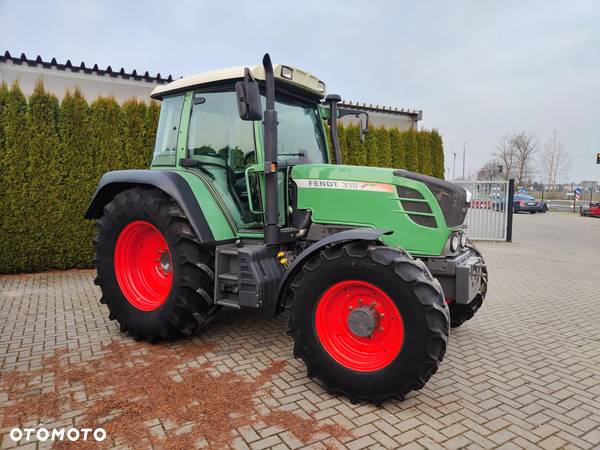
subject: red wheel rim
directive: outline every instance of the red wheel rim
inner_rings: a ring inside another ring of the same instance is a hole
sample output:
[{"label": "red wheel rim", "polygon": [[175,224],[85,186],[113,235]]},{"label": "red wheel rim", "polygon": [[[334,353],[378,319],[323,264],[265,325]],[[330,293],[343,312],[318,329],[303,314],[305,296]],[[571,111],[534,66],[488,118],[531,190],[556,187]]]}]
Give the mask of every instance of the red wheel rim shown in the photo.
[{"label": "red wheel rim", "polygon": [[[330,356],[337,362],[345,367],[356,371],[369,372],[382,369],[392,362],[400,351],[404,337],[404,327],[401,315],[391,298],[379,288],[370,283],[356,280],[347,280],[331,286],[323,295],[319,301],[315,315],[316,332],[321,343]],[[354,310],[369,308],[371,317],[376,317],[376,326],[370,336],[359,336],[350,328],[348,319]]]},{"label": "red wheel rim", "polygon": [[153,225],[145,221],[135,221],[128,224],[121,232],[117,240],[114,256],[114,267],[117,280],[123,294],[132,306],[143,311],[151,311],[160,307],[168,297],[172,283],[173,271],[171,255],[165,239],[161,232]]}]

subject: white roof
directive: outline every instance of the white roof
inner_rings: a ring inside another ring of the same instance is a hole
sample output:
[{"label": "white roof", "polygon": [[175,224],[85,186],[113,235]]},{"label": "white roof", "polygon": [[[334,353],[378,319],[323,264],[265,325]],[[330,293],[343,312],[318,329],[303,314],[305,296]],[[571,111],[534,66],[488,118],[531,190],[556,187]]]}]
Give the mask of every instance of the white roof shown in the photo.
[{"label": "white roof", "polygon": [[[248,67],[255,79],[262,80],[266,79],[263,66],[259,65],[251,66],[236,66],[202,73],[178,79],[167,84],[157,86],[151,93],[151,97],[156,98],[161,98],[171,92],[186,90],[193,87],[198,87],[205,84],[221,81],[240,79],[244,78],[244,68]],[[286,66],[278,64],[274,66],[274,73],[277,80],[299,87],[321,97],[325,95],[324,91],[319,90],[319,83],[323,83],[318,78],[300,69],[295,68],[291,66]],[[281,76],[282,66],[292,70],[292,79],[284,78]]]}]

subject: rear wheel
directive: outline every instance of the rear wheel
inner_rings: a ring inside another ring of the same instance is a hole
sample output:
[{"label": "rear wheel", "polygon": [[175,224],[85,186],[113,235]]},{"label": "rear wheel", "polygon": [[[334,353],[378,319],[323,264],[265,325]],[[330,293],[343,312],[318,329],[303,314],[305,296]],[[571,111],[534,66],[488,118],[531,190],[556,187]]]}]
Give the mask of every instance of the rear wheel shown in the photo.
[{"label": "rear wheel", "polygon": [[387,398],[403,399],[410,391],[421,389],[437,369],[445,353],[449,328],[449,314],[444,302],[441,288],[425,266],[402,251],[365,242],[356,242],[327,248],[309,260],[291,284],[289,331],[294,339],[294,354],[305,361],[309,376],[321,380],[328,391],[347,395],[352,401],[367,400],[379,404]]},{"label": "rear wheel", "polygon": [[471,241],[468,241],[467,246],[476,256],[480,257],[483,263],[481,270],[482,283],[479,292],[469,304],[458,304],[453,302],[448,305],[449,306],[451,321],[451,327],[454,328],[461,326],[465,321],[470,320],[481,307],[486,296],[488,281],[488,274],[487,267],[480,252]]},{"label": "rear wheel", "polygon": [[212,303],[211,295],[214,277],[211,252],[201,247],[185,215],[174,201],[161,191],[153,189],[134,188],[120,193],[104,208],[104,214],[97,222],[98,234],[95,239],[96,255],[95,262],[98,274],[96,281],[102,291],[101,303],[105,303],[109,309],[109,319],[118,321],[122,331],[128,331],[137,339],[153,341],[190,334],[207,323],[216,310]]}]

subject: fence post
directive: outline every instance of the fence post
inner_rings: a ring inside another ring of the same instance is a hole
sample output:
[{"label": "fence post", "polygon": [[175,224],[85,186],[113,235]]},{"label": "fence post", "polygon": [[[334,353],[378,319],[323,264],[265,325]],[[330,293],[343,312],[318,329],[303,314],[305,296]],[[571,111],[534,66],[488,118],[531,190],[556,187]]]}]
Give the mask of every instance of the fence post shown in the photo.
[{"label": "fence post", "polygon": [[515,180],[510,178],[508,189],[507,214],[508,214],[507,219],[506,242],[512,242],[513,213],[514,184]]}]

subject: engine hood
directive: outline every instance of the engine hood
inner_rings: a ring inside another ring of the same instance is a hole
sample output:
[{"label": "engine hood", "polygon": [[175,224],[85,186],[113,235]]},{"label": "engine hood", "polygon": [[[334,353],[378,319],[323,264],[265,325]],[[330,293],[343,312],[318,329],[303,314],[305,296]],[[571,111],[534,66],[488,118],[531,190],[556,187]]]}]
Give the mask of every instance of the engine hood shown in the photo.
[{"label": "engine hood", "polygon": [[383,238],[386,243],[395,245],[417,254],[428,255],[439,255],[451,233],[462,225],[467,209],[467,193],[463,188],[442,180],[396,169],[322,164],[296,165],[291,169],[291,178],[295,185],[296,207],[301,210],[311,210],[314,223],[387,229],[395,231],[390,235]]}]

